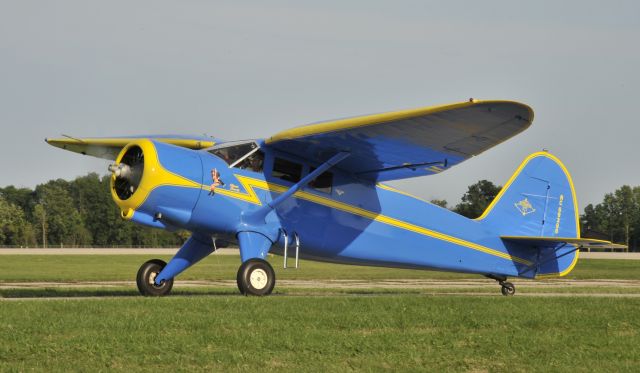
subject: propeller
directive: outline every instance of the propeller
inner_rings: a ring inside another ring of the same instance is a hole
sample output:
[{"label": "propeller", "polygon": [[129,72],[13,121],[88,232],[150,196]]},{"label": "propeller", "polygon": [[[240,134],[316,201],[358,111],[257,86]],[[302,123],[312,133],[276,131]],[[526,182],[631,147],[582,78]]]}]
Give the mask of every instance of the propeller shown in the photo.
[{"label": "propeller", "polygon": [[141,148],[137,146],[131,146],[122,157],[119,163],[109,165],[108,169],[115,177],[114,188],[116,193],[121,200],[125,200],[131,197],[137,189],[140,183],[144,169],[144,154]]}]

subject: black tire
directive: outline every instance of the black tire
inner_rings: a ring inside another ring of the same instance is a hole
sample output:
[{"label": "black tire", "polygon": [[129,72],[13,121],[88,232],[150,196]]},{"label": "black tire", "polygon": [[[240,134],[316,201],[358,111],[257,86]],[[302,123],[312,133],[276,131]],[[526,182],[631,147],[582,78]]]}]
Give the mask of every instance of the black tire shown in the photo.
[{"label": "black tire", "polygon": [[508,282],[503,282],[502,284],[501,291],[502,295],[507,296],[513,296],[515,293],[515,287],[512,283]]},{"label": "black tire", "polygon": [[267,261],[260,259],[250,259],[241,265],[238,271],[237,277],[238,287],[241,293],[245,295],[265,296],[271,294],[276,282],[275,273],[271,265]]},{"label": "black tire", "polygon": [[160,286],[154,284],[155,277],[159,274],[166,265],[166,262],[158,259],[152,259],[143,264],[138,271],[136,281],[139,292],[145,296],[163,296],[169,294],[173,286],[173,279],[164,281]]},{"label": "black tire", "polygon": [[237,273],[237,279],[236,277],[237,283],[237,285],[238,289],[242,295],[246,295],[246,288],[245,288],[241,279],[242,277],[242,266],[241,266]]}]

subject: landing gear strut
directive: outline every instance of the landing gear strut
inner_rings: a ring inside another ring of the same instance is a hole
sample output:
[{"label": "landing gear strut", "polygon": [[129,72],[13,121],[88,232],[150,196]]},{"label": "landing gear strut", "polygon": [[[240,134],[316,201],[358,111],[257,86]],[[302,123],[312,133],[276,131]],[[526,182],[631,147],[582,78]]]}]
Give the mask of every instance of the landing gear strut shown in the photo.
[{"label": "landing gear strut", "polygon": [[139,292],[143,295],[148,296],[163,296],[169,294],[173,285],[173,279],[162,281],[160,285],[155,285],[155,278],[162,270],[166,266],[166,262],[158,259],[152,259],[143,264],[138,271],[136,281]]},{"label": "landing gear strut", "polygon": [[265,260],[255,258],[245,261],[239,268],[237,275],[237,284],[240,291],[243,295],[251,295],[260,296],[269,295],[272,291],[275,285],[275,273],[271,265]]},{"label": "landing gear strut", "polygon": [[513,296],[515,293],[515,285],[512,283],[505,280],[507,280],[506,276],[488,275],[485,276],[487,277],[494,280],[495,280],[499,283],[501,287],[501,291],[502,295],[507,296]]}]

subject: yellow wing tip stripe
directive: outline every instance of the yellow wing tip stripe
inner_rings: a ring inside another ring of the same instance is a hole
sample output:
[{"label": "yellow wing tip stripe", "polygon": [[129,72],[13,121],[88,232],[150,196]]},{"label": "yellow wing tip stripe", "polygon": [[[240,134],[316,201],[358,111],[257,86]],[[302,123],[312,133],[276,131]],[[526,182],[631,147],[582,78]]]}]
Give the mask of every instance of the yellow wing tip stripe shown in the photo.
[{"label": "yellow wing tip stripe", "polygon": [[270,144],[278,141],[287,140],[313,135],[365,126],[410,118],[417,116],[437,113],[450,110],[469,107],[482,104],[510,104],[519,105],[526,108],[529,113],[528,123],[533,122],[533,109],[527,105],[518,102],[506,100],[472,100],[450,104],[441,105],[376,114],[367,115],[312,124],[297,127],[280,132],[265,140],[265,144]]},{"label": "yellow wing tip stripe", "polygon": [[[294,195],[295,197],[360,216],[385,224],[462,246],[526,265],[533,265],[530,261],[517,257],[468,241],[451,236],[393,218],[386,216],[325,197],[304,191],[297,191]],[[272,191],[278,193],[282,193],[289,189],[284,186],[277,184],[236,174],[239,183],[244,187],[246,192],[234,191],[223,189],[216,189],[216,193],[248,202],[260,205],[262,204],[255,192],[254,188]]]}]

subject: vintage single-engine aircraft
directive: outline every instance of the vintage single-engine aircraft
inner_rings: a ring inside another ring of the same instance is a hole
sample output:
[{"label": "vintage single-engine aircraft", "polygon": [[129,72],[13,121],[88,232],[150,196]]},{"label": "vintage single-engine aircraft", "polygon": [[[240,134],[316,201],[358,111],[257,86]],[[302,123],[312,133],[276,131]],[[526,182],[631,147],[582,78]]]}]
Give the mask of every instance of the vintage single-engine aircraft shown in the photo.
[{"label": "vintage single-engine aircraft", "polygon": [[350,264],[463,272],[483,275],[500,282],[503,295],[512,295],[516,290],[506,277],[535,278],[566,275],[576,265],[579,246],[603,243],[580,237],[577,200],[570,175],[559,159],[547,152],[538,152],[528,156],[482,215],[472,220],[385,185],[384,181],[438,174],[504,141],[528,128],[533,120],[533,110],[524,104],[508,101],[480,101],[472,99],[466,102],[321,122],[287,130],[265,139],[229,142],[209,137],[187,136],[143,136],[116,138],[62,138],[45,140],[51,145],[75,152],[116,161],[110,166],[112,195],[124,219],[160,229],[186,229],[193,234],[168,263],[155,259],[143,264],[137,274],[137,286],[143,295],[165,295],[170,292],[175,277],[226,242],[238,243],[242,262],[237,273],[237,285],[243,295],[268,295],[275,286],[275,271],[265,259],[269,252],[285,256],[285,268],[289,249],[295,248],[296,264],[299,258]]}]

